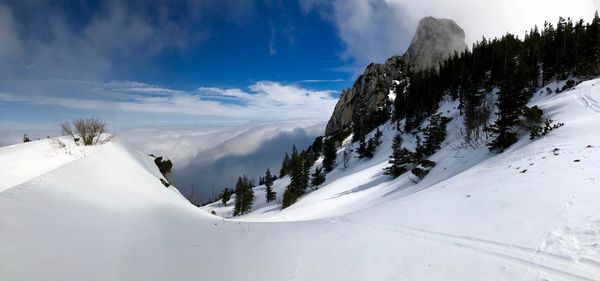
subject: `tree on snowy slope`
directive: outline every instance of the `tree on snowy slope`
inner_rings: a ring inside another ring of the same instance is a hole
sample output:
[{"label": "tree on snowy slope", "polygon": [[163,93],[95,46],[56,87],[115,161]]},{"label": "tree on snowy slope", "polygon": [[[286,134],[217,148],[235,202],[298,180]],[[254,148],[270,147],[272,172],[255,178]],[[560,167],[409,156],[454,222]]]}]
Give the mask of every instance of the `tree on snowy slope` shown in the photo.
[{"label": "tree on snowy slope", "polygon": [[235,192],[236,196],[235,201],[234,211],[233,215],[236,216],[242,215],[250,211],[252,208],[254,197],[254,193],[252,187],[252,182],[244,175],[243,177],[239,177],[236,186]]},{"label": "tree on snowy slope", "polygon": [[303,159],[302,174],[302,180],[301,185],[304,189],[304,190],[309,186],[310,170],[311,168],[314,163],[314,154],[311,152],[303,152],[302,155]]},{"label": "tree on snowy slope", "polygon": [[[451,56],[441,64],[438,71],[427,70],[419,71],[412,69],[408,72],[410,84],[404,92],[397,94],[394,103],[394,119],[397,123],[404,119],[404,132],[411,132],[419,127],[420,123],[435,112],[442,98],[446,95],[458,100],[460,112],[463,116],[465,128],[464,137],[467,143],[488,137],[488,133],[492,133],[493,140],[489,144],[490,149],[502,151],[516,141],[515,124],[517,113],[522,111],[522,107],[539,87],[554,80],[562,80],[572,77],[590,77],[600,74],[600,16],[596,13],[591,23],[585,24],[582,20],[575,22],[569,19],[560,18],[557,24],[545,23],[541,31],[536,27],[527,32],[521,40],[510,34],[492,40],[484,39],[474,44],[472,50]],[[490,102],[494,88],[499,88],[496,104],[499,108],[496,121],[490,130],[481,130],[486,128],[493,109]]]},{"label": "tree on snowy slope", "polygon": [[358,158],[362,159],[363,158],[371,159],[374,155],[375,152],[377,148],[381,143],[381,138],[384,134],[377,128],[373,136],[370,138],[365,142],[364,138],[360,140],[359,146],[357,150]]},{"label": "tree on snowy slope", "polygon": [[371,139],[365,140],[364,138],[359,141],[359,145],[356,151],[357,151],[358,158],[361,159],[365,158],[369,159],[373,157],[373,153],[375,148],[373,141]]},{"label": "tree on snowy slope", "polygon": [[334,166],[335,166],[337,154],[337,150],[335,142],[336,141],[332,138],[328,139],[324,142],[323,154],[324,156],[323,163],[323,167],[326,173],[332,171]]},{"label": "tree on snowy slope", "polygon": [[220,197],[223,205],[227,205],[227,202],[230,200],[231,196],[231,192],[229,188],[225,188],[222,193]]},{"label": "tree on snowy slope", "polygon": [[440,149],[442,143],[446,137],[446,126],[450,119],[446,117],[441,116],[441,114],[433,114],[430,118],[430,123],[423,130],[423,132],[425,139],[423,147],[424,151],[423,153],[425,157],[430,156]]},{"label": "tree on snowy slope", "polygon": [[315,158],[317,158],[322,154],[323,148],[323,136],[318,136],[320,137],[316,137],[312,145],[311,144],[312,152],[316,153],[315,154]]},{"label": "tree on snowy slope", "polygon": [[302,155],[306,156],[307,153],[299,154],[294,145],[293,149],[292,154],[290,161],[290,169],[289,173],[291,181],[283,195],[282,208],[285,208],[296,202],[299,197],[303,195],[308,185],[308,171],[306,168],[307,162]]},{"label": "tree on snowy slope", "polygon": [[492,150],[497,150],[501,152],[513,144],[518,140],[515,127],[519,124],[519,118],[525,106],[531,97],[533,91],[527,85],[528,70],[530,71],[525,64],[519,62],[519,54],[515,51],[521,43],[519,40],[507,34],[505,42],[504,55],[505,58],[503,76],[500,82],[500,90],[496,104],[498,108],[498,118],[494,124],[488,130],[493,134],[494,138],[487,146]]},{"label": "tree on snowy slope", "polygon": [[289,173],[290,165],[290,159],[288,153],[286,152],[281,166],[279,178],[283,177]]},{"label": "tree on snowy slope", "polygon": [[318,189],[319,186],[324,183],[326,179],[321,167],[317,167],[313,173],[312,174],[311,187],[312,185],[313,189]]},{"label": "tree on snowy slope", "polygon": [[392,145],[392,154],[388,163],[392,164],[384,169],[384,174],[389,175],[395,178],[399,176],[408,171],[409,167],[407,166],[414,161],[414,156],[412,152],[407,149],[402,147],[402,139],[400,135],[397,135],[394,139]]},{"label": "tree on snowy slope", "polygon": [[265,191],[266,202],[270,202],[276,199],[276,193],[277,192],[273,191],[273,178],[269,169],[267,169],[266,174],[264,180],[264,184],[266,188]]}]

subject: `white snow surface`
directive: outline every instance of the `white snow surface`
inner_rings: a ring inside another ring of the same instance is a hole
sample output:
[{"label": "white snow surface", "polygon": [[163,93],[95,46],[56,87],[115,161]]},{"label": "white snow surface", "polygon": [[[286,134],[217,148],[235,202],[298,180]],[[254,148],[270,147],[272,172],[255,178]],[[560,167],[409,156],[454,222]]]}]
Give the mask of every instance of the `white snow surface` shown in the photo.
[{"label": "white snow surface", "polygon": [[[93,152],[75,155],[53,146],[46,140],[0,148],[0,280],[517,280],[600,280],[600,78],[583,82],[571,90],[557,94],[537,93],[529,105],[539,105],[549,118],[566,124],[540,139],[530,141],[525,131],[520,141],[501,154],[489,153],[483,143],[479,149],[458,148],[457,134],[462,122],[454,101],[443,101],[438,112],[454,119],[448,124],[448,137],[441,150],[429,159],[438,163],[424,180],[414,184],[414,175],[407,173],[393,180],[382,173],[387,164],[391,141],[396,133],[393,125],[380,126],[385,135],[373,159],[363,160],[353,157],[345,170],[340,163],[328,176],[324,185],[302,197],[299,202],[282,211],[278,203],[290,178],[285,177],[275,182],[278,200],[267,204],[264,198],[264,186],[255,187],[256,202],[252,213],[230,219],[233,199],[225,207],[219,202],[197,208],[188,203],[174,187],[165,188],[159,181],[160,175],[151,158],[124,145],[119,140],[94,148]],[[404,146],[414,150],[415,137],[403,134]],[[353,149],[348,139],[338,151],[338,163],[344,150]]]}]

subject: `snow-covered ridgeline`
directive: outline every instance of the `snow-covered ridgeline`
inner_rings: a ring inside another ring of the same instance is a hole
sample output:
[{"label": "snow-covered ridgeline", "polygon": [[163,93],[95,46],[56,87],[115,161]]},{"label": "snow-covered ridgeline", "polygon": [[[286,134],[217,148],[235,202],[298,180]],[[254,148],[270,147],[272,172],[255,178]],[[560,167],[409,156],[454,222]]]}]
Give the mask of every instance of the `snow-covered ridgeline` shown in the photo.
[{"label": "snow-covered ridgeline", "polygon": [[[321,188],[306,195],[296,204],[282,211],[276,203],[265,204],[261,186],[256,188],[257,201],[253,212],[238,219],[225,219],[208,214],[212,210],[227,217],[231,205],[222,208],[219,203],[199,209],[192,206],[173,187],[165,188],[159,181],[160,175],[151,158],[117,141],[94,148],[95,152],[75,157],[43,140],[0,149],[0,159],[24,164],[19,168],[2,169],[0,198],[0,280],[286,280],[290,279],[309,280],[600,280],[600,190],[597,185],[600,180],[600,79],[582,82],[575,89],[557,94],[537,93],[530,105],[539,105],[549,117],[566,125],[543,138],[532,141],[525,137],[502,154],[492,154],[485,149],[456,149],[457,133],[462,123],[453,102],[445,101],[439,112],[454,119],[448,126],[448,137],[441,150],[430,158],[438,164],[423,181],[413,184],[408,173],[393,180],[381,173],[387,161],[391,139],[396,133],[393,126],[383,125],[384,138],[373,159],[366,161],[354,158],[345,170],[337,168],[327,176],[327,181]],[[276,191],[281,196],[289,178],[276,181]],[[407,135],[403,144],[413,150],[415,139]],[[347,141],[338,153],[342,153],[351,144]]]}]

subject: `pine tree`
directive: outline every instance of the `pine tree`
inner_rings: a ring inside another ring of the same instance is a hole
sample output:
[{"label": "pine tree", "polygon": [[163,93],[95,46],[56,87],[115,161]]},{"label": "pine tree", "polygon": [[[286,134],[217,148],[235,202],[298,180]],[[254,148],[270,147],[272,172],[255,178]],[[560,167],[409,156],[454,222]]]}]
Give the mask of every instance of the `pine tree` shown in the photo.
[{"label": "pine tree", "polygon": [[319,157],[322,153],[323,149],[323,138],[324,137],[320,136],[316,138],[315,139],[312,145],[311,144],[312,151],[315,155],[315,159]]},{"label": "pine tree", "polygon": [[248,212],[252,209],[253,203],[255,197],[253,188],[254,186],[253,182],[245,178],[246,182],[246,186],[245,190],[244,201],[243,208],[244,206],[244,210],[243,214]]},{"label": "pine tree", "polygon": [[290,163],[290,158],[287,152],[286,152],[283,160],[282,163],[280,171],[280,178],[283,177],[289,173]]},{"label": "pine tree", "polygon": [[313,153],[306,153],[304,158],[303,165],[302,175],[301,186],[302,191],[305,191],[309,184],[310,170],[314,162],[312,158]]},{"label": "pine tree", "polygon": [[244,188],[243,182],[241,177],[239,177],[237,182],[236,184],[235,193],[236,195],[234,203],[234,210],[233,215],[236,216],[243,214],[243,206]]},{"label": "pine tree", "polygon": [[430,118],[430,122],[423,132],[425,138],[424,145],[424,157],[430,156],[440,149],[442,143],[446,137],[446,126],[450,119],[446,117],[441,116],[441,114],[433,114]]},{"label": "pine tree", "polygon": [[426,150],[421,138],[419,135],[416,135],[415,140],[415,151],[413,154],[414,161],[412,162],[418,162],[424,158],[426,153],[425,149]]},{"label": "pine tree", "polygon": [[364,138],[360,140],[359,146],[357,150],[358,157],[361,159],[364,158],[371,159],[374,155],[374,153],[377,147],[381,142],[381,138],[383,134],[381,132],[377,127],[377,129],[375,133],[372,137],[365,141]]},{"label": "pine tree", "polygon": [[221,200],[223,205],[226,206],[228,201],[229,201],[231,196],[231,192],[229,188],[225,188],[222,193],[221,196]]},{"label": "pine tree", "polygon": [[266,188],[265,191],[266,191],[265,195],[267,203],[268,202],[270,202],[276,199],[276,192],[272,190],[273,182],[273,178],[269,169],[267,169],[266,174],[264,180],[264,184]]},{"label": "pine tree", "polygon": [[514,126],[518,124],[520,115],[524,107],[531,96],[531,92],[526,86],[525,76],[527,78],[525,65],[518,62],[518,54],[515,54],[515,45],[519,44],[515,38],[508,35],[505,43],[504,76],[500,82],[500,92],[496,104],[499,110],[497,114],[498,118],[494,124],[489,129],[495,137],[487,146],[492,150],[503,151],[517,141],[517,135]]},{"label": "pine tree", "polygon": [[358,158],[362,159],[363,158],[364,158],[367,153],[367,143],[364,138],[360,140],[359,141],[359,145],[356,151],[358,155]]},{"label": "pine tree", "polygon": [[325,172],[329,172],[332,171],[334,166],[335,166],[337,154],[337,150],[334,139],[329,139],[324,142],[323,155],[324,153],[323,166]]},{"label": "pine tree", "polygon": [[318,166],[312,174],[312,177],[311,184],[313,188],[314,189],[318,189],[319,186],[325,182],[326,178],[325,174],[322,172],[322,168]]},{"label": "pine tree", "polygon": [[310,168],[310,161],[306,160],[306,153],[299,154],[294,146],[290,162],[290,169],[289,173],[290,177],[290,183],[287,187],[284,193],[282,203],[282,208],[285,208],[296,202],[299,197],[303,195],[305,191],[308,186],[308,170],[306,167]]},{"label": "pine tree", "polygon": [[253,184],[245,175],[243,177],[239,177],[236,186],[235,192],[236,196],[235,201],[234,211],[233,215],[235,216],[242,215],[250,211],[252,208],[254,197],[254,192],[252,188]]},{"label": "pine tree", "polygon": [[363,157],[370,159],[374,156],[374,154],[376,147],[376,141],[374,138],[370,138],[367,142]]},{"label": "pine tree", "polygon": [[302,184],[304,180],[304,162],[303,158],[299,155],[294,146],[294,149],[292,153],[290,164],[290,171],[289,173],[291,181],[290,180],[290,185],[295,187],[296,188],[301,188]]},{"label": "pine tree", "polygon": [[402,174],[406,172],[407,170],[406,164],[411,161],[410,157],[411,153],[407,149],[402,147],[402,139],[400,135],[396,135],[392,143],[392,154],[388,163],[392,164],[384,169],[384,174],[390,175],[395,178]]},{"label": "pine tree", "polygon": [[282,202],[282,209],[284,209],[290,206],[296,202],[300,195],[297,194],[296,190],[288,188],[287,188],[283,195]]}]

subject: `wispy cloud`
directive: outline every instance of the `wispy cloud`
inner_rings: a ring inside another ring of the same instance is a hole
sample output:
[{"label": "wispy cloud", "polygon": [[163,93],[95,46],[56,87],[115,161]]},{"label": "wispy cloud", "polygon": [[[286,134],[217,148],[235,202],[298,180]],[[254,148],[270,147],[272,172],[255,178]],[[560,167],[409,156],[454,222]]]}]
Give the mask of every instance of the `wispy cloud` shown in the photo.
[{"label": "wispy cloud", "polygon": [[272,55],[272,56],[277,54],[277,51],[275,47],[275,42],[276,32],[275,27],[271,21],[269,21],[270,32],[269,43],[269,54]]},{"label": "wispy cloud", "polygon": [[305,80],[301,80],[297,82],[299,83],[330,83],[343,82],[347,81],[344,79],[307,79]]},{"label": "wispy cloud", "polygon": [[335,91],[322,90],[313,90],[293,85],[287,85],[271,81],[259,81],[246,88],[234,88],[202,87],[189,91],[185,91],[132,81],[120,81],[105,83],[65,80],[57,80],[47,85],[58,89],[67,88],[81,94],[76,97],[44,94],[45,95],[0,93],[0,101],[9,102],[23,102],[36,105],[49,105],[82,110],[115,111],[171,114],[216,117],[226,117],[231,119],[250,120],[283,120],[299,118],[324,120],[328,118],[337,100],[334,96]]},{"label": "wispy cloud", "polygon": [[214,27],[208,19],[235,25],[241,25],[253,18],[256,10],[254,1],[218,0],[196,0],[166,1],[151,4],[146,1],[100,1],[94,4],[35,1],[0,1],[0,74],[0,85],[5,86],[37,79],[46,79],[59,78],[103,81],[114,80],[136,71],[141,67],[151,65],[154,58],[166,51],[184,52],[206,42],[212,34]]}]

